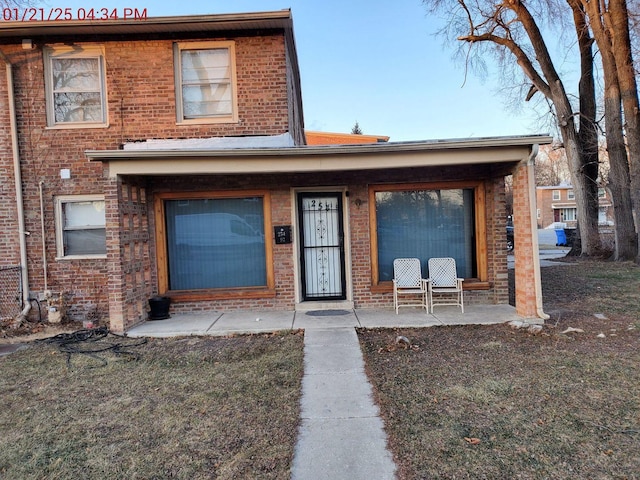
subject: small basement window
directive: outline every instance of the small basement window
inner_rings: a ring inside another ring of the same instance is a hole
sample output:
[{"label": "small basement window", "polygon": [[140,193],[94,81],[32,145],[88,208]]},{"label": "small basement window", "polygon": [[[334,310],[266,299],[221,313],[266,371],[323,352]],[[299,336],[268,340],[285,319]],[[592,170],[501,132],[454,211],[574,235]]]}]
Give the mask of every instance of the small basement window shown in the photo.
[{"label": "small basement window", "polygon": [[106,257],[106,237],[105,204],[104,197],[99,195],[81,195],[77,196],[61,196],[55,198],[57,258],[85,258]]}]

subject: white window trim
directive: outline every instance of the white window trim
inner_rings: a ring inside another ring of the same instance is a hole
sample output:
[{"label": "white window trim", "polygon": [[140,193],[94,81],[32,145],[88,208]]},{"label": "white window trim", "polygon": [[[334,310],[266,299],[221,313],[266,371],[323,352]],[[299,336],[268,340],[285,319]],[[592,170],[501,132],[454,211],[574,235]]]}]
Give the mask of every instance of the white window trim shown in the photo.
[{"label": "white window trim", "polygon": [[567,199],[570,200],[574,200],[575,198],[575,194],[573,190],[568,190],[567,193]]},{"label": "white window trim", "polygon": [[559,201],[561,198],[561,194],[560,190],[553,190],[552,193],[552,200],[555,201]]},{"label": "white window trim", "polygon": [[[176,119],[178,125],[208,124],[225,123],[238,123],[238,101],[235,46],[235,42],[231,41],[215,41],[213,42],[178,42],[174,43],[174,66],[175,86],[176,108]],[[180,54],[182,50],[191,50],[222,49],[224,48],[228,49],[229,53],[231,76],[230,83],[232,91],[231,93],[232,101],[232,115],[214,117],[191,119],[185,119],[183,111],[182,90],[182,79],[181,56]]]},{"label": "white window trim", "polygon": [[[564,222],[576,221],[577,219],[577,209],[574,207],[561,207],[560,210],[563,223]],[[569,218],[566,217],[571,217]]]},{"label": "white window trim", "polygon": [[[62,45],[58,46],[48,46],[43,49],[46,103],[47,129],[103,128],[108,127],[108,106],[106,84],[106,79],[105,56],[103,47],[99,46],[75,46]],[[51,59],[56,57],[81,58],[98,58],[100,69],[100,80],[101,96],[103,119],[101,122],[56,122],[55,119],[51,64]]]},{"label": "white window trim", "polygon": [[104,201],[105,199],[104,195],[99,195],[67,195],[55,197],[55,222],[56,244],[56,260],[94,259],[101,259],[107,257],[106,252],[103,254],[81,255],[65,255],[64,250],[64,234],[63,229],[64,227],[63,204],[75,202],[100,201]]}]

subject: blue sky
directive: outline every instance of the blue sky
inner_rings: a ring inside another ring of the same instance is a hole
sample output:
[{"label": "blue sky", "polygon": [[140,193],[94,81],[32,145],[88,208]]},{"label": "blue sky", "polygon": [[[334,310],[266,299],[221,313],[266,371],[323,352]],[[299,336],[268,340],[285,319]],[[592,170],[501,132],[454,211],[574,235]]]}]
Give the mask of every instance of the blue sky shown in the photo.
[{"label": "blue sky", "polygon": [[301,75],[306,129],[349,133],[357,120],[364,134],[388,135],[391,141],[401,141],[549,133],[538,125],[530,106],[524,105],[519,114],[506,107],[506,99],[499,93],[495,77],[482,81],[472,73],[465,76],[464,68],[452,60],[452,51],[443,49],[442,39],[433,36],[441,25],[440,20],[429,17],[420,0],[228,0],[153,1],[137,0],[120,1],[49,0],[40,7],[83,8],[130,8],[147,9],[148,16],[161,16],[265,11],[291,8]]}]

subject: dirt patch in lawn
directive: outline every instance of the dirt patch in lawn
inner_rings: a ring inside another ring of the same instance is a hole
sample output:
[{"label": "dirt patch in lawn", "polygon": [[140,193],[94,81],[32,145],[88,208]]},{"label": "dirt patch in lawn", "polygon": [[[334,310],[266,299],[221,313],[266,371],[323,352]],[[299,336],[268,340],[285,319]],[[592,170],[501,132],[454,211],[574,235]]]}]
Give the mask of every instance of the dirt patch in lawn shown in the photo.
[{"label": "dirt patch in lawn", "polygon": [[[556,479],[594,478],[640,478],[640,268],[632,264],[585,261],[574,261],[567,265],[542,268],[545,310],[552,316],[537,335],[505,325],[359,331],[368,373],[374,386],[401,479],[429,478]],[[413,348],[390,348],[398,335],[407,336]]]},{"label": "dirt patch in lawn", "polygon": [[77,348],[95,353],[63,353],[56,343],[31,342],[28,348],[0,359],[0,478],[13,479],[69,478],[136,479],[166,478],[185,479],[288,478],[298,426],[300,385],[303,369],[303,335],[299,332],[281,334],[226,337],[159,339],[144,341],[111,336],[81,343]]},{"label": "dirt patch in lawn", "polygon": [[16,329],[11,327],[7,321],[4,328],[2,322],[0,322],[0,345],[20,343],[26,343],[52,337],[61,334],[74,332],[82,328],[82,324],[78,323],[49,324],[41,322],[28,322]]}]

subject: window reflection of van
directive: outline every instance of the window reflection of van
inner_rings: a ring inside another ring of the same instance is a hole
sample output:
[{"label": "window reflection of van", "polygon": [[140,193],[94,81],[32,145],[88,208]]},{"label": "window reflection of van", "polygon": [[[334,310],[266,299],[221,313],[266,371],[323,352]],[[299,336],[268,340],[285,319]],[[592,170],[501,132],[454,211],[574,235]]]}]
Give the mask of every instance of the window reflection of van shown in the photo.
[{"label": "window reflection of van", "polygon": [[186,289],[219,288],[231,285],[236,287],[262,285],[266,284],[266,262],[264,240],[264,234],[253,227],[240,216],[226,213],[202,213],[198,214],[175,215],[174,220],[174,232],[172,245],[169,249],[170,288],[182,290]]},{"label": "window reflection of van", "polygon": [[179,215],[175,217],[175,242],[177,246],[198,247],[219,247],[237,245],[243,245],[255,243],[263,243],[263,234],[257,231],[243,219],[237,215],[224,213],[204,213],[198,214]]}]

